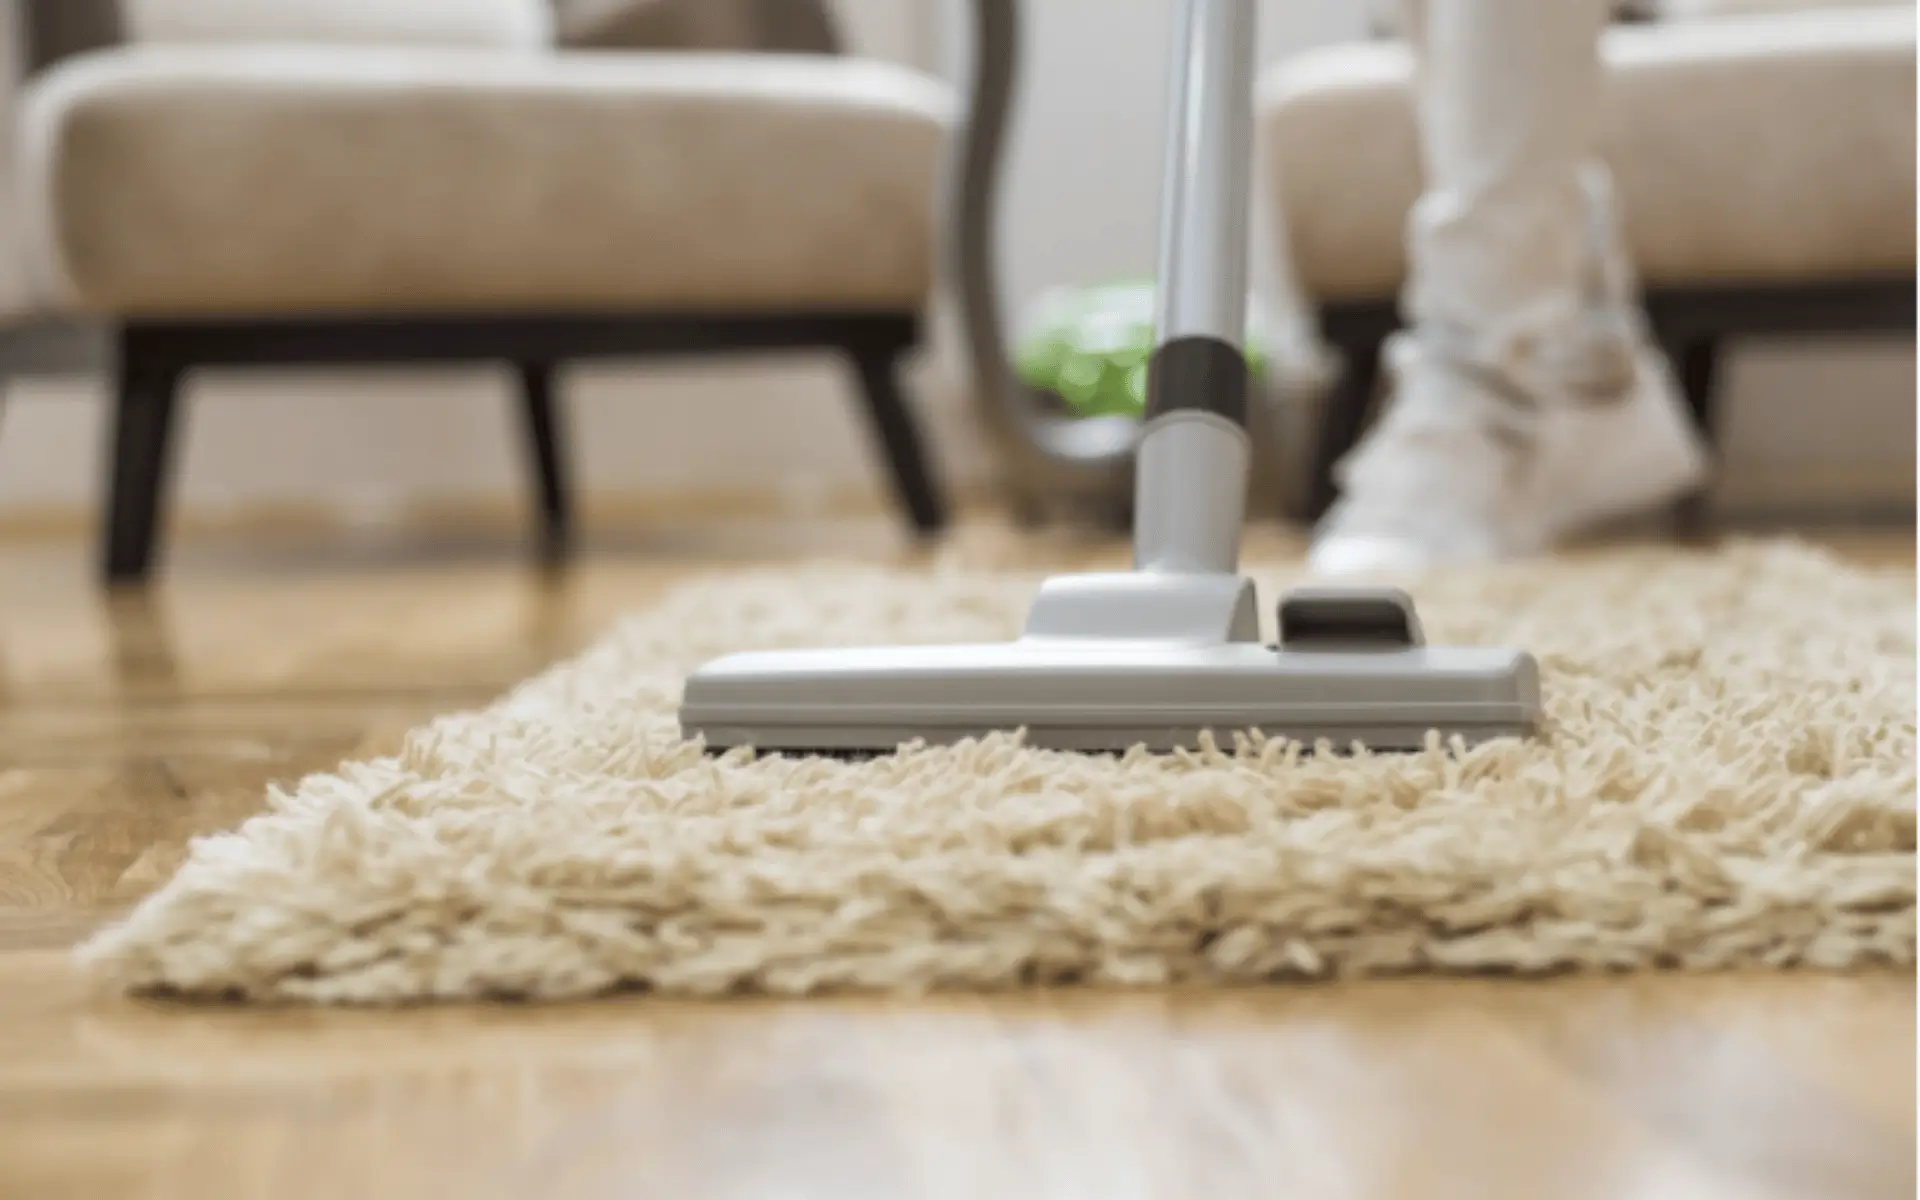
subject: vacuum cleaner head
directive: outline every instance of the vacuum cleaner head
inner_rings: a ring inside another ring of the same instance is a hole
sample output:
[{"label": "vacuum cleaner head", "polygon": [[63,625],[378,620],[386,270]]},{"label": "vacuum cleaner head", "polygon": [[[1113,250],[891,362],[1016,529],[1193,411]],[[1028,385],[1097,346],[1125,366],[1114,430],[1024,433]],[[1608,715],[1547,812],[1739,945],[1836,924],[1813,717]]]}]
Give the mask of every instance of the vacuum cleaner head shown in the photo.
[{"label": "vacuum cleaner head", "polygon": [[1123,752],[1138,744],[1158,753],[1195,745],[1208,730],[1224,745],[1239,732],[1381,750],[1418,750],[1432,731],[1473,741],[1532,734],[1541,718],[1538,673],[1533,658],[1522,650],[1426,646],[1410,599],[1396,591],[1313,590],[1290,593],[1280,606],[1278,644],[1258,641],[1251,583],[1229,577],[1138,574],[1049,580],[1020,640],[1005,644],[784,651],[737,654],[708,664],[688,679],[681,714],[682,729],[716,751],[744,745],[767,751],[886,753],[914,740],[945,744],[999,730],[1024,729],[1029,745],[1070,750]]},{"label": "vacuum cleaner head", "polygon": [[[1393,591],[1298,591],[1281,602],[1277,645],[1262,645],[1253,585],[1238,574],[1238,554],[1252,451],[1244,336],[1256,6],[1252,0],[1180,0],[1175,26],[1154,353],[1147,367],[1148,405],[1133,453],[1135,572],[1055,578],[1042,588],[1022,637],[1010,644],[741,654],[704,666],[685,685],[681,726],[713,747],[884,753],[910,741],[949,742],[1000,730],[1024,729],[1032,744],[1085,751],[1168,750],[1253,729],[1302,742],[1418,749],[1432,732],[1474,740],[1532,733],[1541,714],[1534,659],[1519,650],[1427,647],[1408,597]],[[1116,463],[1047,445],[1038,450],[1057,466],[1106,474]]]}]

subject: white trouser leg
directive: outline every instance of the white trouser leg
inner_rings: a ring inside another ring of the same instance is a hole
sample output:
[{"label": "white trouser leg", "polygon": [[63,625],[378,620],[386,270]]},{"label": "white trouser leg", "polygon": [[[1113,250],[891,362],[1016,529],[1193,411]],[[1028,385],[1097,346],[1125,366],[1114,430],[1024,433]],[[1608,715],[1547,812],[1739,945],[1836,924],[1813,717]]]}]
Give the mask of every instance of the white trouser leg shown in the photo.
[{"label": "white trouser leg", "polygon": [[1391,345],[1396,400],[1339,472],[1344,496],[1323,524],[1311,560],[1317,571],[1337,573],[1505,558],[1537,552],[1579,529],[1662,502],[1698,482],[1707,466],[1660,357],[1649,345],[1606,171],[1597,158],[1602,76],[1598,45],[1608,8],[1603,0],[1412,0],[1407,11],[1418,63],[1416,90],[1427,185],[1408,222],[1410,275],[1401,301],[1410,330]]},{"label": "white trouser leg", "polygon": [[1579,337],[1599,269],[1595,227],[1610,225],[1605,190],[1591,187],[1603,170],[1595,159],[1602,80],[1597,45],[1607,12],[1605,0],[1409,0],[1409,35],[1417,47],[1417,97],[1428,187],[1409,221],[1410,276],[1403,299],[1406,318],[1422,337],[1492,365],[1506,365],[1516,349]]}]

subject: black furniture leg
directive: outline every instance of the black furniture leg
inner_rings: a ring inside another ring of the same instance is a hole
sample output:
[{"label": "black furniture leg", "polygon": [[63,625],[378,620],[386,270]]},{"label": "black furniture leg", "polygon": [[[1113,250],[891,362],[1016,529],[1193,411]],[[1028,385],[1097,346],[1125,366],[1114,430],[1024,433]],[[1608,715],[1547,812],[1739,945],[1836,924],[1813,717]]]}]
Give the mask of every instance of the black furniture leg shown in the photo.
[{"label": "black furniture leg", "polygon": [[173,420],[182,373],[177,366],[144,361],[138,352],[124,342],[118,371],[107,501],[104,510],[104,577],[109,584],[138,584],[147,581],[164,516],[171,464],[170,457]]},{"label": "black furniture leg", "polygon": [[1334,472],[1341,459],[1359,442],[1371,411],[1379,379],[1382,342],[1371,341],[1340,347],[1344,363],[1340,374],[1326,400],[1319,424],[1309,482],[1307,517],[1317,522],[1333,504],[1339,494]]},{"label": "black furniture leg", "polygon": [[897,351],[857,347],[849,349],[857,370],[871,425],[884,453],[897,498],[906,510],[916,533],[922,536],[936,534],[946,526],[948,515],[945,500],[931,473],[924,438],[899,386]]},{"label": "black furniture leg", "polygon": [[[1668,344],[1668,351],[1696,429],[1712,454],[1717,454],[1717,391],[1720,345],[1716,338],[1703,336]],[[1679,532],[1691,536],[1703,533],[1710,518],[1709,489],[1704,487],[1676,501],[1673,511],[1674,521]]]},{"label": "black furniture leg", "polygon": [[523,433],[537,500],[540,525],[539,555],[549,564],[563,557],[570,543],[572,516],[561,420],[554,389],[555,366],[550,361],[524,361],[517,364]]}]

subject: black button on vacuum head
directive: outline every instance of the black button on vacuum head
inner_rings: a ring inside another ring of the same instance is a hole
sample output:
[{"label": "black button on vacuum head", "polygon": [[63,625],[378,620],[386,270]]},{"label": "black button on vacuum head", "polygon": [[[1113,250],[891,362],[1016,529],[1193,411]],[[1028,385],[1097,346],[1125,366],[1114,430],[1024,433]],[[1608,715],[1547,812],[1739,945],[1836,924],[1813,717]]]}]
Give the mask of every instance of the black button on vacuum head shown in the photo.
[{"label": "black button on vacuum head", "polygon": [[1293,651],[1373,649],[1390,650],[1410,649],[1424,644],[1424,636],[1412,598],[1399,588],[1372,588],[1311,587],[1295,589],[1282,597],[1277,611],[1280,648]]}]

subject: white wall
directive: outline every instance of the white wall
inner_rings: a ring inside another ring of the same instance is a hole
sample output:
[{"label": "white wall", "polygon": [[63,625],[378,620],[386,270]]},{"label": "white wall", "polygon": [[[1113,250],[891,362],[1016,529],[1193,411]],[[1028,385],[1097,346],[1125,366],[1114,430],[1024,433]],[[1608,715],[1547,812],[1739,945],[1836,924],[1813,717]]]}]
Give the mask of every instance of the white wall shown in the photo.
[{"label": "white wall", "polygon": [[[1156,216],[1169,0],[1029,0],[1025,81],[1007,188],[1002,270],[1013,312],[1049,285],[1141,274],[1151,269]],[[181,501],[203,507],[317,499],[376,506],[429,497],[500,493],[519,487],[517,448],[504,382],[484,371],[416,376],[343,375],[212,380],[198,389],[184,447]],[[584,488],[612,491],[736,490],[775,486],[804,495],[867,482],[874,477],[863,430],[836,367],[817,361],[636,370],[597,369],[578,373],[571,389],[578,468]],[[1770,348],[1736,363],[1729,413],[1731,464],[1750,494],[1810,470],[1830,480],[1836,467],[1911,485],[1915,388],[1911,345],[1808,350]],[[94,383],[66,382],[17,387],[0,433],[0,510],[92,502],[100,432],[100,392]],[[961,0],[839,0],[858,50],[952,72]],[[1309,45],[1359,34],[1363,6],[1351,0],[1262,0],[1262,54],[1270,61]],[[942,345],[921,374],[919,393],[932,410],[949,474],[979,479],[984,462],[958,391],[952,348]]]},{"label": "white wall", "polygon": [[[1026,5],[1025,73],[1009,171],[1003,271],[1011,299],[1024,304],[1047,286],[1150,273],[1154,259],[1166,101],[1166,52],[1171,8],[1169,0],[1030,0]],[[1363,31],[1364,7],[1355,0],[1261,0],[1261,55],[1268,63],[1313,45],[1356,37]],[[956,4],[948,4],[948,47],[960,41]]]}]

